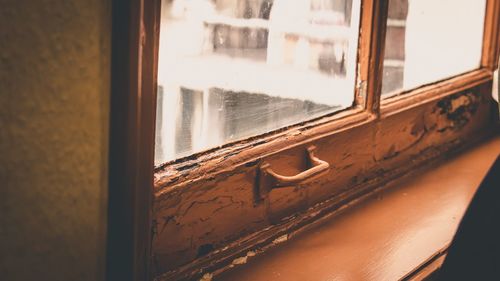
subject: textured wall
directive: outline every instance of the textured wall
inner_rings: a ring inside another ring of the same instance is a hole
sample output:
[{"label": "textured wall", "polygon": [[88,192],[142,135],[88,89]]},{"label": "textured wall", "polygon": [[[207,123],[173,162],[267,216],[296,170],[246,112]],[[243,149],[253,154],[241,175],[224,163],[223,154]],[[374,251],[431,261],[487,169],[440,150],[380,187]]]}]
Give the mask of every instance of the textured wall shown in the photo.
[{"label": "textured wall", "polygon": [[0,0],[0,280],[102,280],[104,266],[108,121],[109,105],[110,0]]}]

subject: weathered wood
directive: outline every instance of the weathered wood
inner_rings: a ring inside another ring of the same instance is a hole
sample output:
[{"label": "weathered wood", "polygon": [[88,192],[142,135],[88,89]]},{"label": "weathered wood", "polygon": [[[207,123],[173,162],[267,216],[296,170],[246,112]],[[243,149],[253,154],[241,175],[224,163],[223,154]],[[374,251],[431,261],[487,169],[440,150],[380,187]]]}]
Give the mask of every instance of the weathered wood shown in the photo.
[{"label": "weathered wood", "polygon": [[173,162],[167,163],[157,168],[155,172],[155,187],[156,197],[165,192],[171,192],[201,178],[209,178],[223,171],[233,170],[234,166],[246,162],[250,162],[257,161],[261,158],[274,153],[285,150],[291,145],[302,143],[329,135],[333,132],[342,129],[346,129],[353,125],[367,120],[373,118],[370,114],[364,112],[363,110],[355,108],[342,111],[337,113],[332,116],[327,116],[285,128],[276,132],[269,133],[265,135],[240,141],[204,152],[194,154],[191,156],[179,159]]},{"label": "weathered wood", "polygon": [[493,75],[491,71],[487,69],[479,69],[439,82],[402,92],[398,95],[382,100],[381,111],[382,116],[388,115],[414,107],[431,100],[437,100],[454,92],[456,92],[479,85],[491,80]]},{"label": "weathered wood", "polygon": [[[219,271],[230,266],[232,261],[252,249],[262,249],[272,245],[274,239],[300,228],[341,207],[383,183],[411,171],[420,165],[451,153],[456,149],[490,133],[494,127],[491,99],[492,69],[498,56],[499,39],[498,16],[499,1],[489,0],[485,28],[485,42],[483,47],[482,68],[444,81],[423,86],[380,101],[382,83],[385,36],[388,8],[388,1],[367,1],[362,1],[361,31],[358,52],[358,74],[356,90],[356,107],[260,136],[240,141],[164,164],[155,170],[152,249],[154,274],[160,280],[178,280],[200,276],[205,272]],[[316,146],[318,155],[331,166],[327,174],[296,186],[272,190],[264,202],[255,201],[255,189],[259,181],[257,172],[264,161],[270,164],[281,176],[299,174],[306,166],[304,152],[311,144]]]},{"label": "weathered wood", "polygon": [[362,11],[360,35],[359,61],[357,93],[356,97],[360,105],[371,113],[378,115],[379,110],[382,85],[383,71],[383,64],[385,48],[385,40],[388,11],[388,4],[389,0],[384,0],[380,1],[363,1],[362,6]]},{"label": "weathered wood", "polygon": [[153,173],[154,133],[156,98],[156,68],[158,48],[159,1],[131,0],[127,1],[113,1],[112,15],[111,108],[110,124],[108,216],[106,271],[107,280],[151,280],[150,267],[151,262],[151,226],[153,198]]},{"label": "weathered wood", "polygon": [[487,0],[487,1],[484,30],[484,34],[482,55],[481,66],[494,70],[498,67],[498,61],[500,54],[500,0]]},{"label": "weathered wood", "polygon": [[[430,96],[403,110],[381,115],[381,119],[366,118],[314,138],[289,135],[285,147],[278,151],[268,150],[266,155],[237,163],[238,154],[222,161],[230,161],[232,166],[218,172],[214,171],[209,175],[185,181],[180,177],[169,186],[157,186],[154,225],[153,249],[157,275],[168,272],[163,278],[176,279],[204,269],[212,270],[231,262],[231,257],[236,257],[258,244],[272,243],[273,239],[291,229],[307,223],[328,211],[335,209],[384,181],[410,171],[421,164],[465,144],[476,136],[487,132],[492,128],[491,81],[490,77],[478,85],[473,81],[470,87],[458,84],[441,93],[438,98]],[[330,173],[306,184],[271,191],[265,204],[255,204],[253,191],[260,162],[265,161],[278,168],[281,174],[292,175],[303,168],[302,152],[310,145],[316,145],[318,154],[331,165]],[[320,126],[307,129],[311,131],[320,130]],[[330,200],[328,209],[322,202]],[[314,134],[305,130],[303,134]]]}]

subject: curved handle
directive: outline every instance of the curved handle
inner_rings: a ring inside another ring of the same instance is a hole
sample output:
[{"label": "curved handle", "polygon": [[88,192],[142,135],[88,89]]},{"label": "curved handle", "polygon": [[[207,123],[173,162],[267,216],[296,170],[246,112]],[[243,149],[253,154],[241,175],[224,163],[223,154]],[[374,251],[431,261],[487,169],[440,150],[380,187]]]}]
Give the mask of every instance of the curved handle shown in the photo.
[{"label": "curved handle", "polygon": [[260,197],[266,197],[270,190],[277,188],[296,185],[309,179],[316,175],[326,171],[329,169],[329,163],[320,159],[315,156],[315,146],[311,146],[307,148],[307,153],[311,168],[308,169],[296,175],[292,176],[286,176],[278,174],[272,170],[269,163],[264,163],[260,168],[260,180],[259,189]]}]

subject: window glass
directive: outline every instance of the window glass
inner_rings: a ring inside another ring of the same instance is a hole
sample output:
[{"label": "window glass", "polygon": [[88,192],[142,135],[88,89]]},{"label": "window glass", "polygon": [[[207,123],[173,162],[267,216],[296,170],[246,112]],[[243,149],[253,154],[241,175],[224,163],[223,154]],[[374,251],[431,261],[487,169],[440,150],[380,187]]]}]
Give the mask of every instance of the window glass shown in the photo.
[{"label": "window glass", "polygon": [[382,94],[386,96],[405,90],[414,88],[476,69],[480,66],[486,0],[390,0],[387,27]]},{"label": "window glass", "polygon": [[264,133],[315,118],[353,105],[360,5],[358,0],[162,0],[158,73],[158,98],[155,161],[158,164],[233,141]]}]

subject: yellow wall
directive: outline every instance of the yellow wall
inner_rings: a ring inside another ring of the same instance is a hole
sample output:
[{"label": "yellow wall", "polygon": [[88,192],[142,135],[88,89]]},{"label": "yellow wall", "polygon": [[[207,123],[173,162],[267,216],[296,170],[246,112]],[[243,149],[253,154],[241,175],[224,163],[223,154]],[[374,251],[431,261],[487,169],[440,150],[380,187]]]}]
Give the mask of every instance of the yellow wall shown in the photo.
[{"label": "yellow wall", "polygon": [[107,187],[107,153],[110,70],[110,25],[111,17],[110,0],[0,0],[0,280],[96,280],[103,279],[104,266],[106,197]]}]

